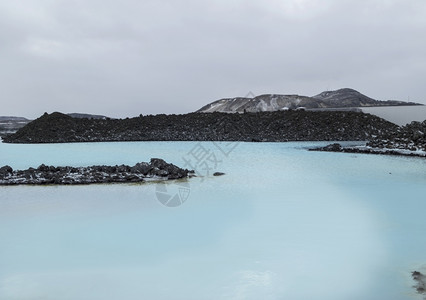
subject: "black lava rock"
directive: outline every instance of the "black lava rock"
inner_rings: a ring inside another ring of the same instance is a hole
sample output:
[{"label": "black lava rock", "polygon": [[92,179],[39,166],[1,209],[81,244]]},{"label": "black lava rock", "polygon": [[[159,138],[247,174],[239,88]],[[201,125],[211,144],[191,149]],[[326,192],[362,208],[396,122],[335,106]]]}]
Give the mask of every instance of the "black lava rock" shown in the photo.
[{"label": "black lava rock", "polygon": [[75,142],[128,141],[241,141],[252,142],[319,141],[327,141],[370,140],[381,134],[392,134],[400,127],[376,116],[360,112],[342,111],[294,111],[282,111],[238,114],[220,113],[192,113],[181,115],[152,115],[121,119],[78,119],[57,112],[50,114],[46,114],[26,125],[14,134],[4,137],[4,142],[11,143],[52,143]]},{"label": "black lava rock", "polygon": [[221,172],[216,172],[212,174],[214,175],[212,176],[221,176],[226,174]]},{"label": "black lava rock", "polygon": [[37,185],[48,184],[58,184],[62,185],[71,184],[85,184],[102,183],[125,182],[140,182],[144,181],[148,178],[153,179],[163,179],[161,180],[187,178],[195,171],[180,168],[161,159],[152,159],[150,163],[139,163],[132,167],[126,165],[114,166],[94,166],[77,168],[68,166],[64,167],[59,167],[47,166],[43,164],[36,169],[32,168],[14,171],[10,166],[5,166],[0,168],[0,185],[6,185],[29,184]]},{"label": "black lava rock", "polygon": [[13,169],[9,166],[7,165],[0,168],[0,178],[2,178],[7,175],[11,174],[13,171]]},{"label": "black lava rock", "polygon": [[412,277],[416,284],[414,287],[419,294],[426,294],[426,276],[420,272],[418,271],[413,271],[412,273]]},{"label": "black lava rock", "polygon": [[377,148],[400,149],[415,151],[421,150],[422,151],[426,151],[426,120],[422,122],[417,122],[415,121],[399,128],[395,131],[390,133],[389,132],[381,134],[375,138],[370,140],[367,145],[371,147]]}]

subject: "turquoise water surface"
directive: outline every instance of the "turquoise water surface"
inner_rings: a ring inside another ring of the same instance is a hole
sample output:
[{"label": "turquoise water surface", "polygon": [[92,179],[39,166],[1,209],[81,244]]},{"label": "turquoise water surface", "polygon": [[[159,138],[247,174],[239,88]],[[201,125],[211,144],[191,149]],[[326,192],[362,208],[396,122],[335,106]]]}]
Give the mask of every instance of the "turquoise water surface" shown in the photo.
[{"label": "turquoise water surface", "polygon": [[[164,183],[89,185],[85,186],[18,186],[0,187],[0,299],[10,300],[127,299],[402,299],[423,299],[412,287],[411,270],[426,270],[426,217],[426,159],[337,153],[309,152],[308,147],[327,144],[313,142],[289,143],[133,142],[129,143],[108,143],[21,145],[0,144],[0,164],[20,169],[46,164],[75,166],[129,164],[160,157],[179,166],[194,167],[200,177]],[[183,204],[172,207],[162,200],[169,195],[178,197]],[[225,176],[211,177],[214,171],[226,172]]]}]

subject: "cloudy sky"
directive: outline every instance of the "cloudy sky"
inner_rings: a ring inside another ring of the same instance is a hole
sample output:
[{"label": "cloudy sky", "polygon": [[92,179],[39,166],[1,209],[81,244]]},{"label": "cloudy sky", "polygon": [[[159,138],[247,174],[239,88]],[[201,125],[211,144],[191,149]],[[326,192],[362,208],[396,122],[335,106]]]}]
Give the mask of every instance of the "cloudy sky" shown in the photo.
[{"label": "cloudy sky", "polygon": [[18,115],[34,119],[46,111],[97,113],[115,117],[135,116],[140,114],[175,113],[191,112],[212,101],[225,97],[244,96],[250,92],[256,95],[268,93],[314,95],[326,90],[351,87],[371,97],[382,100],[394,99],[426,102],[426,0],[217,0],[213,1],[187,0],[0,0],[0,115]]}]

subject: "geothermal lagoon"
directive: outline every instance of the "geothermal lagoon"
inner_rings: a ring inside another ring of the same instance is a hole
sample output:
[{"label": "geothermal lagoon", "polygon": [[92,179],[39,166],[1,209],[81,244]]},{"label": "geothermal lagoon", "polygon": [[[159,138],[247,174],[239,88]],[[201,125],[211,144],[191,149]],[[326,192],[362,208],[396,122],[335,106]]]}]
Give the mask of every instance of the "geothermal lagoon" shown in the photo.
[{"label": "geothermal lagoon", "polygon": [[[0,186],[0,299],[14,300],[51,299],[57,300],[80,299],[299,299],[423,299],[413,288],[412,271],[426,271],[426,240],[423,235],[426,225],[426,159],[390,156],[341,153],[309,152],[308,148],[324,146],[330,142],[252,143],[175,142],[124,142],[118,143],[38,144],[0,144],[1,163],[17,169],[35,168],[42,164],[59,166],[130,165],[157,157],[184,168],[195,168],[198,177],[176,181],[129,184],[107,184],[72,186]],[[216,171],[225,172],[223,176],[211,176]]]}]

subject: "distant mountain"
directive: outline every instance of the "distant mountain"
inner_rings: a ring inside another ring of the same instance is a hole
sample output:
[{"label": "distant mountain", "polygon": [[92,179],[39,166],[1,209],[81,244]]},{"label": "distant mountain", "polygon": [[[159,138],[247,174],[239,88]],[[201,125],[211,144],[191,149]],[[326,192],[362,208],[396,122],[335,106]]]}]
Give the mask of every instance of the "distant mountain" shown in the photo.
[{"label": "distant mountain", "polygon": [[207,105],[198,110],[197,112],[243,112],[278,111],[278,110],[295,109],[299,107],[320,108],[322,107],[320,102],[312,98],[304,96],[294,95],[283,95],[265,94],[267,95],[262,95],[252,98],[243,98],[239,97],[235,98],[227,98],[218,100]]},{"label": "distant mountain", "polygon": [[9,116],[0,116],[0,137],[2,137],[8,134],[10,134],[14,133],[19,129],[23,127],[31,121],[23,117]]},{"label": "distant mountain", "polygon": [[104,120],[108,118],[108,117],[101,115],[96,115],[81,113],[68,113],[67,115],[73,118],[78,118],[95,119],[104,119]]},{"label": "distant mountain", "polygon": [[313,98],[318,100],[324,103],[329,107],[347,107],[370,106],[379,106],[383,105],[376,100],[364,95],[357,91],[349,88],[340,89],[335,91],[326,91],[312,97]]},{"label": "distant mountain", "polygon": [[273,111],[303,108],[315,110],[326,109],[337,109],[359,107],[386,106],[422,105],[416,103],[400,101],[381,101],[370,98],[353,89],[345,88],[334,91],[326,91],[312,97],[296,95],[286,95],[268,94],[262,95],[252,98],[246,98],[242,97],[221,99],[213,102],[201,108],[196,112],[228,112],[230,113],[237,112],[241,113],[245,111],[250,112]]},{"label": "distant mountain", "polygon": [[397,106],[418,105],[422,105],[417,103],[400,101],[392,100],[382,101],[373,99],[355,90],[347,88],[343,88],[335,91],[325,91],[311,98],[317,99],[325,103],[329,107],[363,107],[386,106]]},{"label": "distant mountain", "polygon": [[23,117],[9,116],[0,116],[0,122],[17,121],[15,122],[20,121],[29,121],[29,120]]}]

